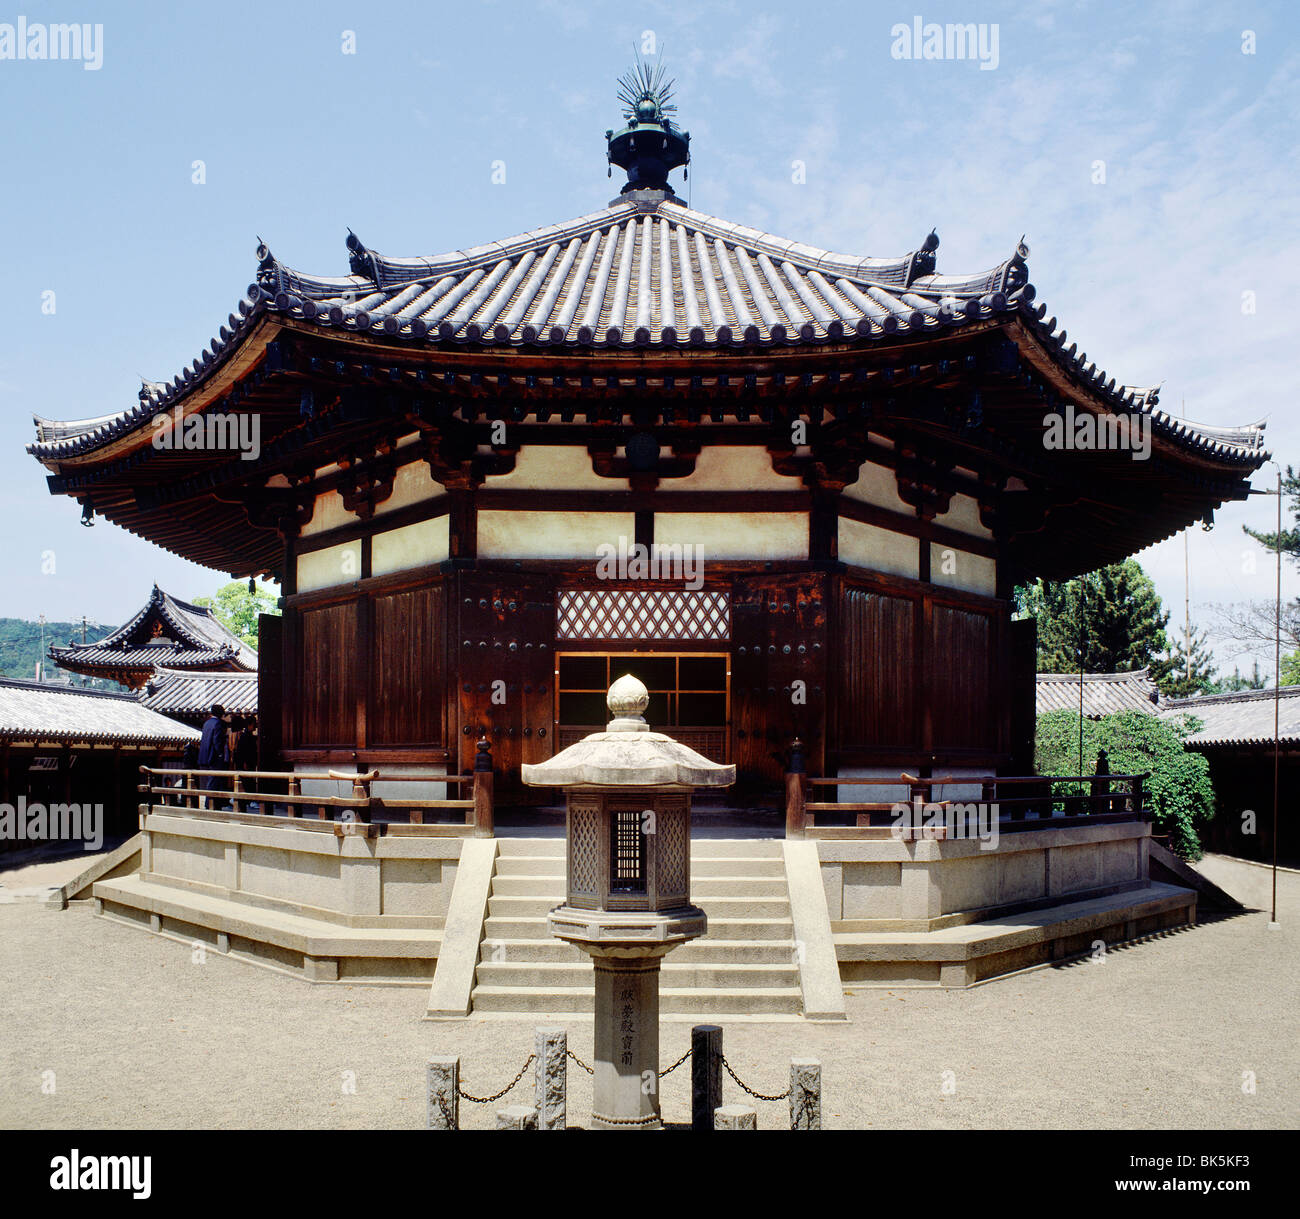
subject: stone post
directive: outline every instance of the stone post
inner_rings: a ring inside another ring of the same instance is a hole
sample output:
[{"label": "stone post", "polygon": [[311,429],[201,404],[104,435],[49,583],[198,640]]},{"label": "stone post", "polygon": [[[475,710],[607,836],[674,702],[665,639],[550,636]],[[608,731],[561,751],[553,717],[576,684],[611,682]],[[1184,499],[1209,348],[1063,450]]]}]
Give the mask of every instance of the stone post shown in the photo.
[{"label": "stone post", "polygon": [[564,1130],[567,1123],[567,1032],[563,1027],[540,1026],[535,1029],[535,1094],[536,1128],[543,1130]]},{"label": "stone post", "polygon": [[661,956],[605,956],[593,952],[595,991],[594,1022],[595,1038],[592,1120],[593,1127],[611,1129],[659,1129],[661,1122],[658,1082],[659,1046],[659,979]]},{"label": "stone post", "polygon": [[742,1105],[736,1104],[717,1107],[714,1116],[713,1129],[722,1130],[757,1130],[756,1110]]},{"label": "stone post", "polygon": [[789,1098],[790,1124],[792,1130],[813,1130],[822,1128],[821,1109],[821,1063],[816,1057],[791,1058],[790,1073],[790,1094]]},{"label": "stone post", "polygon": [[496,1111],[496,1130],[532,1130],[538,1128],[538,1113],[534,1107],[523,1105],[512,1105]]},{"label": "stone post", "polygon": [[692,1028],[691,1044],[692,1098],[692,1131],[697,1132],[720,1128],[715,1125],[714,1116],[722,1102],[722,1078],[723,1028],[715,1025],[699,1025]]},{"label": "stone post", "polygon": [[459,1129],[459,1082],[460,1056],[429,1058],[427,1066],[427,1126],[431,1129]]},{"label": "stone post", "polygon": [[474,836],[490,838],[494,836],[494,775],[490,741],[485,736],[477,742],[474,766],[472,791],[474,803],[473,816]]}]

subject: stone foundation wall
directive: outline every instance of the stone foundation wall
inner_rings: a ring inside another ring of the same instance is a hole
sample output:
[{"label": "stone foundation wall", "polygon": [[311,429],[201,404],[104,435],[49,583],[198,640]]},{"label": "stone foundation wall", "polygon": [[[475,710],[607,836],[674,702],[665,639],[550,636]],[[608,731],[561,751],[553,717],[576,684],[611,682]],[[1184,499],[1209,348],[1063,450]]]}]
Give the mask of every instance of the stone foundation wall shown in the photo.
[{"label": "stone foundation wall", "polygon": [[141,877],[213,896],[358,927],[439,928],[446,916],[463,841],[458,838],[384,836],[372,838],[293,828],[290,820],[281,828],[152,813],[144,820]]},{"label": "stone foundation wall", "polygon": [[835,930],[927,931],[1071,900],[1082,900],[1147,885],[1150,826],[1141,822],[1002,833],[995,849],[983,850],[976,840],[869,841],[823,840],[818,845],[830,920]]}]

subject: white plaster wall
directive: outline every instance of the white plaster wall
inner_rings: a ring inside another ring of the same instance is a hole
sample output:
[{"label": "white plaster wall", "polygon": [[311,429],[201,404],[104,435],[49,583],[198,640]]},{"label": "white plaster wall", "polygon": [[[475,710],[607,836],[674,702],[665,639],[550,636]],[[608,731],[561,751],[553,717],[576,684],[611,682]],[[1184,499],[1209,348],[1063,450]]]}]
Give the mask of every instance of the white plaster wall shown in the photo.
[{"label": "white plaster wall", "polygon": [[655,512],[654,541],[663,545],[690,545],[703,547],[703,562],[717,559],[746,559],[769,560],[807,558],[809,517],[805,512],[741,513]]},{"label": "white plaster wall", "polygon": [[629,548],[635,536],[635,514],[630,512],[525,512],[481,509],[478,513],[478,556],[484,558],[597,559],[597,547],[606,543],[617,546],[620,537],[626,538]]},{"label": "white plaster wall", "polygon": [[991,558],[973,554],[939,543],[931,543],[931,567],[930,576],[932,584],[992,597],[996,595],[996,561]]},{"label": "white plaster wall", "polygon": [[361,577],[361,543],[359,539],[348,543],[297,556],[296,588],[298,592],[307,592],[354,582]]},{"label": "white plaster wall", "polygon": [[919,548],[921,543],[916,538],[840,516],[838,523],[838,558],[844,563],[876,571],[915,579],[919,578]]},{"label": "white plaster wall", "polygon": [[386,501],[376,507],[375,512],[376,517],[418,503],[445,498],[445,489],[432,478],[428,465],[420,459],[398,468],[395,474],[392,493]]},{"label": "white plaster wall", "polygon": [[981,523],[979,516],[979,503],[974,497],[959,494],[953,496],[948,511],[935,517],[935,523],[975,536],[989,540],[993,537],[992,532]]},{"label": "white plaster wall", "polygon": [[[867,802],[908,802],[909,790],[907,783],[889,784],[838,787],[838,801],[844,803]],[[881,778],[898,779],[902,768],[894,767],[839,767],[839,778]],[[816,799],[830,801],[832,797],[830,788],[816,788]]]},{"label": "white plaster wall", "polygon": [[950,776],[954,778],[971,778],[973,782],[938,785],[931,791],[934,800],[949,800],[963,802],[979,802],[982,794],[982,778],[986,775],[993,773],[992,768],[935,767],[944,776]]},{"label": "white plaster wall", "polygon": [[771,457],[763,446],[716,446],[703,448],[697,459],[695,471],[686,478],[661,480],[660,488],[665,491],[686,490],[801,491],[805,489],[800,477],[778,474],[772,467]]},{"label": "white plaster wall", "polygon": [[626,478],[604,478],[595,473],[590,456],[584,446],[524,445],[516,456],[515,469],[508,474],[489,476],[485,481],[485,486],[492,489],[601,490],[627,490],[630,484]]},{"label": "white plaster wall", "polygon": [[375,534],[372,539],[371,574],[376,576],[442,562],[449,558],[449,517],[443,516]]},{"label": "white plaster wall", "polygon": [[892,469],[866,461],[861,465],[857,481],[845,488],[843,493],[846,497],[911,516],[915,511],[899,497],[895,475]]},{"label": "white plaster wall", "polygon": [[356,518],[344,508],[341,495],[335,490],[316,495],[312,519],[300,529],[300,536],[309,536],[355,522]]}]

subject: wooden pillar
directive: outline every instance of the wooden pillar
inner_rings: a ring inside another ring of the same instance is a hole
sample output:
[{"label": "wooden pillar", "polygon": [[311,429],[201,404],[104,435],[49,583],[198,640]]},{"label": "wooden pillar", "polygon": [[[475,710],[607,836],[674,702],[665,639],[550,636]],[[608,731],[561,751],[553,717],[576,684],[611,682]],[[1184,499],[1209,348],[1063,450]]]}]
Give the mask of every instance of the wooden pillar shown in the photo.
[{"label": "wooden pillar", "polygon": [[802,741],[797,737],[791,742],[789,765],[785,776],[786,786],[786,838],[803,838],[806,833],[805,767]]}]

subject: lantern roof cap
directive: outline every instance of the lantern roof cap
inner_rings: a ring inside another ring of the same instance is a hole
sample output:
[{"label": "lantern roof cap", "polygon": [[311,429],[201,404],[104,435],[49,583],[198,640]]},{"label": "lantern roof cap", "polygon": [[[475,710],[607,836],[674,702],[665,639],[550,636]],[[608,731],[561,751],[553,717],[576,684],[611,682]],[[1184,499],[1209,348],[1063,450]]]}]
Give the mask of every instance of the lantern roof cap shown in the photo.
[{"label": "lantern roof cap", "polygon": [[607,694],[607,704],[612,717],[605,731],[590,734],[543,763],[522,765],[523,783],[535,786],[590,786],[681,787],[727,786],[735,782],[736,766],[715,763],[689,747],[664,734],[652,731],[642,715],[649,703],[649,693],[642,681],[627,673],[613,682]]}]

